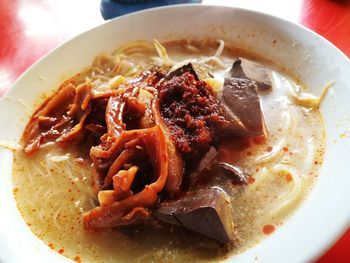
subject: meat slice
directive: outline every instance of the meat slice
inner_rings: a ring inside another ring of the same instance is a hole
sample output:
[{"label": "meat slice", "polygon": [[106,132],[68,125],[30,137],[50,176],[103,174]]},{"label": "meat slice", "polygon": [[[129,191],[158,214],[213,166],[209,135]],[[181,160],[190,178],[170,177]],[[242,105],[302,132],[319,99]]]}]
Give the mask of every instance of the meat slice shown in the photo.
[{"label": "meat slice", "polygon": [[221,129],[221,132],[231,135],[232,134],[244,136],[266,136],[266,131],[263,113],[261,109],[260,100],[259,96],[256,90],[256,82],[251,80],[239,78],[225,78],[223,90],[221,97],[221,101],[226,111],[226,119],[229,119],[232,124]]},{"label": "meat slice", "polygon": [[239,58],[234,61],[234,62],[230,71],[230,73],[231,77],[236,78],[240,78],[252,80],[256,81],[257,87],[262,90],[270,89],[272,86],[270,78],[266,69],[264,66],[258,63],[243,58]]},{"label": "meat slice", "polygon": [[[114,188],[114,192],[105,192],[98,198],[102,201],[101,206],[94,208],[83,215],[83,221],[85,229],[95,229],[115,227],[123,225],[131,225],[147,219],[150,215],[149,210],[155,206],[158,201],[158,195],[164,188],[167,182],[168,170],[168,156],[166,138],[160,126],[157,125],[151,128],[128,131],[123,131],[115,142],[118,146],[114,147],[117,149],[120,145],[124,146],[126,142],[138,139],[142,140],[145,149],[149,156],[149,159],[153,166],[155,181],[149,184],[144,185],[142,190],[134,194],[131,189],[136,173],[134,174],[130,170],[127,175],[125,172],[120,173],[120,169],[114,169],[119,172],[112,177],[112,183]],[[110,176],[105,178],[109,180]],[[108,187],[101,187],[104,189]]]},{"label": "meat slice", "polygon": [[224,244],[232,242],[234,235],[234,230],[233,217],[231,203],[228,196],[222,189],[216,187],[204,189],[188,193],[180,199],[175,201],[163,202],[160,206],[154,213],[155,217],[160,221],[171,224],[181,226],[187,229],[198,233]]},{"label": "meat slice", "polygon": [[63,143],[70,142],[77,138],[83,131],[84,122],[91,110],[90,99],[91,101],[91,88],[90,83],[84,83],[76,87],[71,82],[61,87],[52,97],[48,98],[32,116],[23,134],[24,152],[29,155],[34,153],[39,150],[41,145],[50,142],[54,142]]},{"label": "meat slice", "polygon": [[[246,186],[248,182],[250,176],[248,172],[234,163],[236,162],[235,158],[241,158],[239,154],[237,155],[240,149],[234,149],[235,145],[229,144],[228,147],[230,148],[228,155],[229,155],[228,160],[222,151],[222,148],[217,150],[213,147],[208,150],[202,158],[194,171],[190,173],[190,177],[189,182],[190,186],[198,188],[198,185],[209,185],[212,178],[222,178],[226,181],[230,181],[233,185],[240,186]],[[240,137],[239,140],[243,140]]]},{"label": "meat slice", "polygon": [[248,174],[243,171],[242,169],[232,164],[224,162],[220,162],[218,163],[217,164],[216,169],[220,174],[229,178],[233,181],[234,184],[242,185],[246,185],[248,182]]},{"label": "meat slice", "polygon": [[212,178],[213,174],[211,170],[211,167],[217,162],[216,159],[218,152],[215,148],[215,147],[211,146],[207,152],[204,155],[199,162],[197,166],[191,174],[190,173],[189,180],[189,185],[191,186],[195,186],[202,185],[206,183]]},{"label": "meat slice", "polygon": [[176,76],[178,77],[187,72],[194,76],[197,81],[213,77],[213,76],[210,72],[208,67],[207,69],[204,65],[200,65],[196,63],[187,63],[169,72],[165,77],[166,80],[169,80]]},{"label": "meat slice", "polygon": [[171,195],[175,195],[179,193],[181,187],[184,170],[183,158],[177,150],[174,142],[171,138],[171,135],[169,130],[161,116],[159,100],[153,100],[152,106],[153,116],[157,125],[161,128],[165,136],[167,145],[168,163],[169,161],[168,170],[168,175],[166,184],[165,188]]}]

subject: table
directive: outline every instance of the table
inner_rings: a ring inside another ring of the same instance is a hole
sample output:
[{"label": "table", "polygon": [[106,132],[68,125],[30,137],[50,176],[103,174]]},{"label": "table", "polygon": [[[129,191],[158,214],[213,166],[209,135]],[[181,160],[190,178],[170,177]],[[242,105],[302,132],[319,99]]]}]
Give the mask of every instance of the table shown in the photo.
[{"label": "table", "polygon": [[[86,30],[104,22],[99,11],[100,0],[10,0],[0,0],[0,97],[25,70],[41,57],[65,41]],[[350,58],[350,1],[346,0],[295,0],[291,1],[273,0],[203,0],[204,4],[229,5],[252,9],[278,16],[303,25],[315,31],[329,40]],[[350,228],[328,252],[319,259],[317,263],[337,262],[341,263],[350,262]]]}]

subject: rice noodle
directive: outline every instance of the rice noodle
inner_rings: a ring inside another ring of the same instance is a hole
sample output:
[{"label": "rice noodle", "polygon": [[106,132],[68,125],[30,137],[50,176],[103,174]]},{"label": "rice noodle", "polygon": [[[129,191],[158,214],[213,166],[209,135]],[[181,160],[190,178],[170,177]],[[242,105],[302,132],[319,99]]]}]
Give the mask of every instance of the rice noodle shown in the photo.
[{"label": "rice noodle", "polygon": [[144,51],[145,49],[149,51],[153,51],[153,46],[150,42],[144,41],[132,41],[134,42],[130,42],[118,48],[114,53],[114,55],[118,55],[122,54],[125,55],[129,55],[130,53],[141,52],[142,49]]},{"label": "rice noodle", "polygon": [[168,55],[165,47],[161,45],[159,41],[155,39],[154,40],[154,47],[155,47],[157,52],[159,56],[162,60],[163,64],[167,66],[172,66],[179,62],[173,61],[175,60],[170,59]]},{"label": "rice noodle", "polygon": [[301,170],[303,173],[307,173],[310,171],[313,164],[314,159],[315,155],[315,145],[314,138],[312,137],[308,139],[306,143],[307,145],[307,151],[305,159],[302,167]]},{"label": "rice noodle", "polygon": [[217,50],[214,55],[216,57],[220,57],[222,54],[224,49],[225,43],[223,40],[219,39],[218,42],[219,40],[219,46]]},{"label": "rice noodle", "polygon": [[226,68],[226,66],[218,57],[214,56],[209,56],[211,57],[207,57],[202,59],[197,62],[200,63],[211,65],[215,67],[221,68],[222,69]]},{"label": "rice noodle", "polygon": [[185,46],[188,51],[195,52],[200,52],[199,48],[196,47],[190,44],[186,44]]},{"label": "rice noodle", "polygon": [[55,163],[67,161],[70,157],[71,156],[70,153],[67,153],[63,155],[55,155],[53,156],[48,154],[47,156],[47,160],[51,161],[49,162],[53,162]]},{"label": "rice noodle", "polygon": [[292,178],[292,181],[287,184],[292,184],[291,190],[281,196],[278,197],[278,202],[270,211],[269,215],[274,218],[282,216],[290,207],[290,206],[295,205],[297,200],[300,198],[302,187],[302,183],[300,175],[295,168],[285,165],[279,164],[273,167],[273,172],[278,175],[285,175],[289,174]]},{"label": "rice noodle", "polygon": [[263,154],[257,157],[254,162],[255,164],[259,164],[271,161],[281,155],[282,153],[283,146],[286,144],[286,138],[282,138],[278,143],[273,146],[271,151]]},{"label": "rice noodle", "polygon": [[288,134],[293,134],[295,130],[297,122],[296,119],[296,114],[293,106],[289,107],[289,110],[284,113],[284,117],[286,122],[285,123],[284,128],[285,126],[285,130],[283,131],[290,133]]},{"label": "rice noodle", "polygon": [[315,96],[309,93],[304,93],[298,92],[298,93],[291,88],[290,87],[289,93],[290,91],[290,95],[295,101],[298,105],[308,108],[319,108],[327,93],[330,88],[335,82],[333,81],[326,85],[326,86],[322,91],[320,96],[318,97]]},{"label": "rice noodle", "polygon": [[271,170],[266,167],[262,167],[259,172],[254,175],[254,179],[255,179],[254,183],[251,184],[247,189],[247,190],[252,191],[254,191],[258,189],[263,183],[270,174],[271,172],[269,171]]},{"label": "rice noodle", "polygon": [[265,153],[259,156],[255,159],[255,164],[259,164],[271,161],[275,158],[279,157],[282,153],[282,148],[286,145],[287,141],[286,135],[289,134],[293,134],[295,130],[296,126],[296,115],[293,106],[290,106],[288,111],[285,111],[281,117],[285,119],[284,130],[284,137],[276,144],[272,146],[272,151],[270,152]]},{"label": "rice noodle", "polygon": [[53,218],[52,220],[54,225],[55,225],[57,229],[61,229],[60,225],[57,223],[57,220],[59,216],[60,210],[61,212],[61,207],[59,207],[55,213],[54,212]]},{"label": "rice noodle", "polygon": [[222,61],[220,58],[220,57],[222,54],[224,49],[225,43],[223,40],[219,39],[219,46],[217,50],[213,56],[206,57],[198,61],[200,63],[211,65],[225,70],[226,66]]}]

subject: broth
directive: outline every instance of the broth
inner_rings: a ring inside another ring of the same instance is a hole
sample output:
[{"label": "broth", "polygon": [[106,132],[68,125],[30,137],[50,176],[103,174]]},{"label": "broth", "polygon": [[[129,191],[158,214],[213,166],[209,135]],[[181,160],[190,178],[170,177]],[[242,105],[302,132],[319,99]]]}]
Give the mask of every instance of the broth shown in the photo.
[{"label": "broth", "polygon": [[[131,228],[124,227],[117,231],[85,231],[82,224],[82,215],[98,204],[93,187],[92,169],[89,161],[78,159],[74,150],[49,144],[33,156],[28,157],[21,151],[17,151],[14,158],[13,181],[16,202],[23,218],[33,233],[52,249],[66,257],[79,262],[185,262],[219,260],[234,254],[238,254],[253,246],[284,223],[301,202],[306,198],[316,179],[322,162],[325,142],[324,128],[319,110],[299,106],[289,95],[289,90],[303,90],[302,86],[296,83],[274,65],[268,64],[267,68],[272,82],[272,90],[259,92],[266,124],[269,134],[267,140],[236,151],[232,156],[236,164],[243,168],[252,176],[246,188],[238,188],[228,181],[214,178],[210,183],[222,187],[231,197],[235,227],[235,242],[228,246],[223,246],[207,238],[189,232],[178,227],[163,225],[156,222],[146,227],[142,225]],[[216,41],[172,41],[164,44],[171,59],[180,61],[195,57],[209,65],[217,79],[222,80],[236,55],[246,56],[233,48],[226,47],[219,60],[226,66],[222,68],[215,59],[210,59],[217,49]],[[127,62],[141,71],[149,64],[155,62],[151,58],[157,54],[145,48],[130,53]],[[111,78],[107,75],[105,79],[97,78],[91,83],[102,86]],[[97,74],[90,71],[85,74]]]}]

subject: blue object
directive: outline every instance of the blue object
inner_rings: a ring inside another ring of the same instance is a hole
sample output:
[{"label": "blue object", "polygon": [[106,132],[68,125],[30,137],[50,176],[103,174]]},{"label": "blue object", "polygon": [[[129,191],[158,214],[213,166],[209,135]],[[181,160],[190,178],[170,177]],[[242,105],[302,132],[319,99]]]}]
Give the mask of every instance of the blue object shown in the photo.
[{"label": "blue object", "polygon": [[101,2],[100,9],[102,17],[106,20],[119,16],[129,13],[145,9],[162,6],[169,5],[179,4],[192,3],[201,3],[201,0],[102,0]]}]

